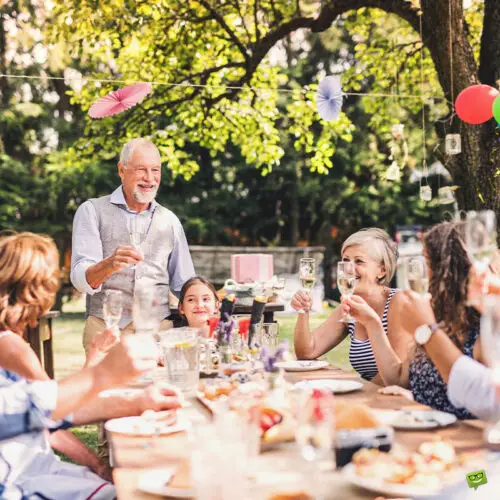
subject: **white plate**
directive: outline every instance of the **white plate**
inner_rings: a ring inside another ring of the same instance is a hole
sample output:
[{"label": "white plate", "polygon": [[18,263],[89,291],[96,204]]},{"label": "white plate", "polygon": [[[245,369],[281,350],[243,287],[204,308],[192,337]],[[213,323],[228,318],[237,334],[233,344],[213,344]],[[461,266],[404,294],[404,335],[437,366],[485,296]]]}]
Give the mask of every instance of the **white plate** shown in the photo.
[{"label": "white plate", "polygon": [[297,360],[295,361],[288,361],[278,362],[274,365],[276,366],[290,372],[303,372],[308,371],[319,370],[328,367],[329,365],[328,361],[314,360]]},{"label": "white plate", "polygon": [[[431,497],[443,493],[449,488],[456,486],[459,482],[463,481],[463,475],[457,470],[455,476],[455,480],[451,482],[442,484],[438,488],[427,485],[422,487],[403,484],[393,484],[376,477],[361,477],[356,474],[356,466],[351,463],[343,467],[342,474],[347,481],[354,485],[373,492],[379,494],[390,497],[411,498],[422,498]],[[453,498],[454,495],[443,497],[444,498]]]},{"label": "white plate", "polygon": [[316,389],[329,390],[335,393],[346,393],[355,391],[360,390],[364,385],[360,382],[352,380],[332,379],[314,379],[312,380],[306,380],[296,383],[295,387],[299,389]]},{"label": "white plate", "polygon": [[194,498],[195,494],[194,490],[190,489],[179,488],[171,487],[168,485],[176,469],[175,467],[149,470],[140,474],[138,481],[138,488],[144,492],[156,495],[174,498]]},{"label": "white plate", "polygon": [[[109,432],[127,435],[142,436],[152,436],[154,433],[154,427],[142,417],[138,416],[129,417],[117,418],[109,420],[105,423],[105,429]],[[165,425],[161,427],[159,435],[166,435],[187,430],[191,424],[189,420],[179,412],[177,415],[177,422],[173,425]]]},{"label": "white plate", "polygon": [[416,410],[412,411],[388,410],[376,410],[377,416],[387,425],[399,430],[425,430],[445,427],[453,424],[457,421],[457,417],[452,414],[444,412],[432,410]]}]

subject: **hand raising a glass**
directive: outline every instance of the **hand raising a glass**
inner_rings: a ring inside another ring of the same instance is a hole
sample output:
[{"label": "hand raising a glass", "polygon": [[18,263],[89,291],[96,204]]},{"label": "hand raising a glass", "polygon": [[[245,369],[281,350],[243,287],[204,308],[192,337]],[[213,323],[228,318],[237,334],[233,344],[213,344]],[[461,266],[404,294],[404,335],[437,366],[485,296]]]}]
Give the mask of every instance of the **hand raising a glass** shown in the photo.
[{"label": "hand raising a glass", "polygon": [[[349,261],[343,261],[337,263],[337,284],[342,297],[349,297],[353,295],[355,289],[356,283],[355,267],[353,262]],[[356,322],[355,318],[348,313],[344,313],[342,317],[339,321],[346,323],[354,323]]]}]

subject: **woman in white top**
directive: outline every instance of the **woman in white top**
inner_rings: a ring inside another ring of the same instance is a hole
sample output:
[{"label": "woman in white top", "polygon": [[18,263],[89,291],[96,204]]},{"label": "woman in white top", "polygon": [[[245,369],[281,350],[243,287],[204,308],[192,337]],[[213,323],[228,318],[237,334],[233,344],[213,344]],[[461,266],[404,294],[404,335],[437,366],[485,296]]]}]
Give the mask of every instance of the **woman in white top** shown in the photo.
[{"label": "woman in white top", "polygon": [[[294,337],[295,352],[299,359],[314,359],[333,349],[349,335],[351,341],[349,356],[353,368],[364,378],[382,385],[399,384],[402,376],[404,363],[412,345],[412,336],[403,332],[399,313],[403,303],[399,290],[389,288],[389,284],[396,270],[397,258],[397,247],[385,231],[375,228],[367,228],[359,231],[350,236],[343,244],[341,253],[343,261],[354,262],[357,283],[354,295],[348,299],[343,299],[341,307],[336,308],[327,320],[312,332],[309,327],[309,314],[298,314]],[[310,296],[299,290],[292,299],[292,306],[297,310],[310,310]],[[339,321],[346,310],[354,315],[357,323],[346,324]]]}]

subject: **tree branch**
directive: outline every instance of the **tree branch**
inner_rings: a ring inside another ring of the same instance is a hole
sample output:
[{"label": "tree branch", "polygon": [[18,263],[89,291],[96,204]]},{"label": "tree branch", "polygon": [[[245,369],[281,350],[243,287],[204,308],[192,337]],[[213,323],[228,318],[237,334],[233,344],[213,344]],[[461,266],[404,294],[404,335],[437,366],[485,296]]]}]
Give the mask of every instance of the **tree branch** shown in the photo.
[{"label": "tree branch", "polygon": [[245,47],[235,34],[227,24],[221,14],[217,10],[210,6],[206,0],[198,0],[198,2],[210,12],[213,17],[229,36],[232,41],[238,48],[248,65],[249,60],[249,56]]}]

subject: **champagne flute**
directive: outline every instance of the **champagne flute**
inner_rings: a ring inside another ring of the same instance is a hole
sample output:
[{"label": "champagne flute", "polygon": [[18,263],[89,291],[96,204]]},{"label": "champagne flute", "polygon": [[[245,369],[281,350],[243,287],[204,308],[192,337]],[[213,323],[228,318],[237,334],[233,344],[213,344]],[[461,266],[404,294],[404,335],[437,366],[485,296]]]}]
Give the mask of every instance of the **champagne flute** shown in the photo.
[{"label": "champagne flute", "polygon": [[[302,289],[310,295],[310,291],[314,286],[316,280],[315,271],[315,258],[301,258],[299,266],[299,278],[301,282]],[[299,315],[308,312],[302,309],[298,311]]]},{"label": "champagne flute", "polygon": [[[471,262],[479,272],[485,272],[487,271],[497,247],[496,240],[497,235],[496,218],[495,212],[491,210],[483,211],[469,211],[466,216],[465,233],[465,241],[469,258]],[[483,292],[485,296],[488,289],[488,280],[486,275]],[[468,305],[472,306],[477,305],[469,301]]]},{"label": "champagne flute", "polygon": [[487,271],[497,247],[496,239],[497,237],[497,228],[495,211],[490,210],[478,211],[480,212],[471,211],[466,214],[465,237],[468,254],[472,264],[476,266],[481,271]]},{"label": "champagne flute", "polygon": [[[147,234],[148,221],[147,217],[137,214],[130,218],[130,223],[129,227],[130,237],[131,242],[135,249],[141,251],[141,246],[146,238]],[[136,264],[132,264],[129,269],[136,269],[137,265]]]},{"label": "champagne flute", "polygon": [[428,270],[426,260],[424,256],[414,256],[412,257],[408,257],[405,261],[406,278],[407,278],[409,288],[418,293],[424,298],[428,292],[429,284]]},{"label": "champagne flute", "polygon": [[107,328],[117,329],[119,333],[119,324],[121,317],[123,309],[123,302],[122,291],[109,289],[104,291],[103,308],[103,317],[105,321]]},{"label": "champagne flute", "polygon": [[[353,262],[349,261],[342,261],[337,263],[337,284],[340,292],[343,297],[348,297],[353,295],[355,289],[356,283],[355,267]],[[348,313],[344,313],[339,322],[350,323],[354,323],[356,322],[355,318]]]}]

